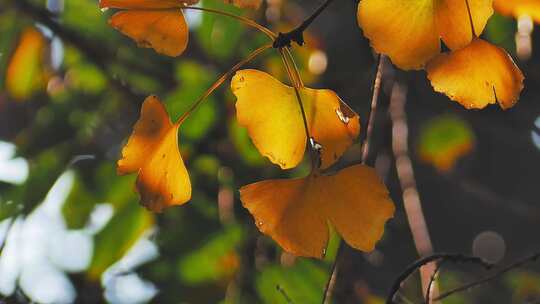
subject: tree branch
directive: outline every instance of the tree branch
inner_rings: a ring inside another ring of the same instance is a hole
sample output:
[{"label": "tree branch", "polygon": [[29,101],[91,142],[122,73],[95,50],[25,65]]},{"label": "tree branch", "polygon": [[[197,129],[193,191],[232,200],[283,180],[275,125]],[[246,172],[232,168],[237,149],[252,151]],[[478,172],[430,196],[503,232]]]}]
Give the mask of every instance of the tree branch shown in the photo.
[{"label": "tree branch", "polygon": [[296,28],[286,33],[279,33],[273,44],[273,47],[276,48],[290,47],[293,41],[297,43],[300,47],[304,44],[304,40],[303,33],[320,14],[334,1],[332,0],[326,0],[316,11]]},{"label": "tree branch", "polygon": [[[388,304],[394,304],[393,300],[396,294],[399,290],[402,284],[410,275],[421,267],[428,264],[433,262],[442,261],[454,263],[470,263],[482,266],[486,269],[491,269],[494,265],[485,261],[478,257],[463,255],[464,254],[438,253],[440,254],[435,254],[421,258],[409,265],[395,280],[389,292],[386,302]],[[433,299],[438,300],[439,298]]]},{"label": "tree branch", "polygon": [[478,286],[489,282],[493,280],[498,278],[504,274],[510,271],[520,267],[530,262],[534,262],[540,258],[540,253],[536,253],[531,255],[524,258],[518,260],[505,267],[498,270],[498,271],[479,280],[475,281],[469,283],[453,289],[442,294],[434,299],[434,301],[438,301],[448,297],[456,293],[466,291]]}]

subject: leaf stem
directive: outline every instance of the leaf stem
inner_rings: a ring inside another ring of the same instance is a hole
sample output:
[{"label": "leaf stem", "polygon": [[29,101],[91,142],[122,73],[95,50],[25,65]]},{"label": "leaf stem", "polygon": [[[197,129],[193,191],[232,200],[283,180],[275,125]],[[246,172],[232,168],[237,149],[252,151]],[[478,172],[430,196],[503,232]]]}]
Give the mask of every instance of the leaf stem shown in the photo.
[{"label": "leaf stem", "polygon": [[[376,72],[372,88],[372,94],[370,112],[367,124],[366,136],[363,147],[361,159],[362,164],[366,165],[372,163],[369,159],[369,149],[373,131],[381,87],[381,83],[383,74],[384,62],[384,55],[378,55]],[[342,239],[340,242],[336,257],[332,266],[329,279],[326,284],[325,290],[324,291],[322,303],[329,303],[331,299],[340,267],[341,260],[346,247]]]},{"label": "leaf stem", "polygon": [[468,0],[465,0],[465,2],[467,10],[470,23],[472,33],[472,37],[474,38],[478,37],[476,35],[476,32],[474,26],[473,19],[470,7],[469,2]]},{"label": "leaf stem", "polygon": [[316,166],[316,158],[314,154],[314,147],[310,133],[304,106],[301,97],[299,89],[303,87],[303,84],[297,67],[295,63],[289,48],[285,47],[286,48],[279,48],[278,50],[282,58],[286,70],[290,80],[293,86],[298,104],[301,112],[303,122],[306,136],[306,144],[309,148],[309,153],[311,160],[311,171],[313,172]]},{"label": "leaf stem", "polygon": [[258,23],[250,19],[237,15],[222,11],[208,8],[190,6],[186,6],[181,9],[193,10],[197,10],[211,13],[228,17],[238,20],[244,24],[252,27],[267,35],[270,39],[275,40],[278,35],[277,35],[269,29]]},{"label": "leaf stem", "polygon": [[181,124],[193,111],[197,109],[200,104],[210,95],[228,78],[243,66],[252,60],[260,54],[266,50],[272,48],[272,44],[267,44],[257,49],[251,53],[244,59],[235,65],[228,71],[220,77],[217,81],[212,84],[209,89],[194,102],[191,106],[188,111],[187,111],[177,120],[176,124]]}]

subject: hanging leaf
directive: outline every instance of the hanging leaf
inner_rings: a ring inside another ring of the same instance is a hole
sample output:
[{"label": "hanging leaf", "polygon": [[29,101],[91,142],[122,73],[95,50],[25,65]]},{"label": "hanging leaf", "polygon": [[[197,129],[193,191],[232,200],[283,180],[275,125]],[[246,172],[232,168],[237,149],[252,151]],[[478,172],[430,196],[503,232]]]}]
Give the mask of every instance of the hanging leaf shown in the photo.
[{"label": "hanging leaf", "polygon": [[191,186],[188,174],[178,148],[178,123],[173,125],[163,105],[156,96],[150,96],[144,101],[141,112],[141,116],[135,125],[133,132],[122,151],[122,158],[118,162],[118,174],[126,174],[138,172],[136,187],[140,195],[142,204],[149,209],[156,212],[161,212],[163,208],[186,203],[191,197]]},{"label": "hanging leaf", "polygon": [[[283,169],[294,168],[303,159],[307,140],[302,114],[294,89],[280,82],[268,74],[255,70],[243,70],[236,73],[231,82],[231,88],[237,99],[236,107],[239,124],[246,127],[254,144],[261,153]],[[322,168],[326,168],[335,162],[352,143],[359,133],[360,128],[358,115],[353,112],[332,90],[318,90],[305,88],[300,88],[300,94],[305,113],[310,134],[318,144],[322,145],[321,152]]]},{"label": "hanging leaf", "polygon": [[[421,69],[425,63],[440,52],[440,39],[452,50],[456,50],[466,46],[473,39],[470,21],[465,0],[461,1],[451,0],[417,0],[413,1],[407,0],[363,0],[359,3],[357,16],[359,24],[365,35],[371,42],[372,47],[378,52],[389,56],[394,64],[403,69]],[[475,30],[477,36],[481,34],[489,17],[493,14],[492,0],[468,0],[470,7]]]},{"label": "hanging leaf", "polygon": [[359,250],[366,251],[372,251],[377,241],[383,236],[385,222],[394,215],[394,206],[383,183],[379,179],[374,169],[361,165],[356,165],[344,169],[332,175],[321,175],[317,173],[312,174],[305,178],[293,179],[267,180],[245,186],[240,189],[240,198],[243,204],[255,218],[255,222],[260,231],[270,236],[286,251],[299,256],[314,257],[320,258],[324,257],[329,238],[328,224],[332,225],[349,245]]},{"label": "hanging leaf", "polygon": [[445,94],[453,100],[458,102],[468,109],[481,109],[490,104],[498,103],[504,109],[511,108],[517,101],[523,86],[524,76],[506,51],[483,40],[476,38],[466,47],[456,51],[439,55],[427,64],[426,69],[428,76],[435,91]]},{"label": "hanging leaf", "polygon": [[110,25],[137,42],[140,47],[153,48],[156,52],[173,57],[178,56],[183,53],[187,46],[189,30],[183,14],[180,8],[184,5],[196,3],[198,1],[183,1],[167,0],[163,1],[151,0],[100,0],[100,8],[116,8],[124,10],[113,15],[109,21]]}]

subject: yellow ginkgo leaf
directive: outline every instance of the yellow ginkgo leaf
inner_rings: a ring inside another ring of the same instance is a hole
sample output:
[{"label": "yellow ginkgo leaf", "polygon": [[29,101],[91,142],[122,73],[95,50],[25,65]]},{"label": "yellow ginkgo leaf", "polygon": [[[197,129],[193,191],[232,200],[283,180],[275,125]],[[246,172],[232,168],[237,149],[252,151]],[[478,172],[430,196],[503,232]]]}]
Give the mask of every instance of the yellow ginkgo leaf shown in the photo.
[{"label": "yellow ginkgo leaf", "polygon": [[[470,21],[465,0],[362,0],[359,4],[357,14],[359,25],[375,50],[390,57],[394,64],[404,69],[421,69],[425,63],[440,52],[440,39],[451,49],[456,50],[467,45],[473,38]],[[493,12],[492,0],[467,0],[470,7],[476,35],[480,35]]]},{"label": "yellow ginkgo leaf", "polygon": [[428,76],[435,91],[446,94],[453,100],[458,102],[468,109],[480,109],[497,102],[504,110],[512,107],[516,102],[523,87],[524,76],[509,55],[502,49],[476,37],[467,47],[447,54],[441,54],[428,63],[426,68]]},{"label": "yellow ginkgo leaf", "polygon": [[361,165],[356,165],[344,169],[333,175],[320,175],[316,173],[305,178],[285,180],[269,180],[256,183],[245,186],[240,189],[240,198],[243,204],[250,212],[254,216],[256,224],[260,231],[270,236],[285,250],[295,255],[320,258],[324,256],[329,236],[328,224],[332,225],[350,246],[363,251],[371,251],[383,234],[386,221],[392,217],[395,207],[388,195],[388,191],[377,175],[374,169]]},{"label": "yellow ginkgo leaf", "polygon": [[124,10],[113,15],[109,21],[112,26],[135,41],[141,47],[153,48],[156,52],[173,57],[178,56],[184,52],[187,46],[189,30],[183,14],[180,8],[184,5],[198,2],[196,1],[181,1],[167,0],[163,1],[155,0],[100,0],[100,8],[116,8]]},{"label": "yellow ginkgo leaf", "polygon": [[[232,80],[231,87],[237,98],[236,106],[238,122],[247,129],[249,134],[257,149],[274,163],[284,169],[293,168],[303,159],[307,141],[301,110],[295,94],[294,88],[283,84],[268,74],[257,70],[241,70],[236,73]],[[358,115],[354,112],[331,90],[317,90],[303,87],[299,89],[307,120],[310,135],[321,147],[321,167],[326,168],[335,162],[351,144],[358,135],[360,128]]]},{"label": "yellow ginkgo leaf", "polygon": [[42,34],[30,26],[22,32],[18,45],[13,54],[9,62],[6,73],[6,90],[15,100],[24,100],[30,97],[39,89],[45,86],[47,76],[43,65],[45,54],[46,41]]},{"label": "yellow ginkgo leaf", "polygon": [[529,16],[535,20],[535,22],[540,23],[540,0],[494,0],[494,7],[496,11],[503,15],[510,16],[517,18],[524,16]]},{"label": "yellow ginkgo leaf", "polygon": [[119,174],[126,174],[138,172],[136,188],[140,195],[142,204],[152,211],[159,212],[166,207],[183,204],[191,198],[191,186],[188,173],[181,157],[178,147],[178,132],[179,124],[172,124],[163,105],[156,96],[150,96],[144,101],[139,119],[135,125],[133,132],[122,151],[122,159],[118,160],[117,168]]}]

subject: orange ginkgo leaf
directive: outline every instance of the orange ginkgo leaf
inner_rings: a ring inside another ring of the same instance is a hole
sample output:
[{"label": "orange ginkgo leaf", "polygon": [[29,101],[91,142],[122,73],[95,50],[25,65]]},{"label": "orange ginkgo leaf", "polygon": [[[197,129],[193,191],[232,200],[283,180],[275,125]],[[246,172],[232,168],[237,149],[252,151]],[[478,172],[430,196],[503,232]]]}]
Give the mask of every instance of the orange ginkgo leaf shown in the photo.
[{"label": "orange ginkgo leaf", "polygon": [[30,97],[39,89],[44,87],[46,82],[47,74],[43,65],[45,56],[46,40],[35,28],[29,27],[22,32],[18,45],[13,54],[9,62],[6,73],[6,90],[15,100],[24,100]]},{"label": "orange ginkgo leaf", "polygon": [[[451,49],[456,50],[466,46],[473,38],[470,21],[465,0],[361,0],[357,11],[358,23],[376,51],[389,56],[394,64],[403,69],[420,69],[432,58],[440,52],[440,39]],[[476,35],[480,35],[493,12],[492,0],[467,0],[470,8]]]},{"label": "orange ginkgo leaf", "polygon": [[163,105],[156,96],[149,96],[143,104],[140,116],[127,143],[122,150],[122,157],[117,164],[118,174],[126,174],[138,172],[136,188],[140,195],[142,204],[152,211],[159,212],[166,207],[183,204],[191,198],[191,186],[188,173],[181,157],[178,146],[178,134],[179,124],[172,124],[168,115]]},{"label": "orange ginkgo leaf", "polygon": [[173,57],[178,56],[183,53],[187,46],[189,30],[181,8],[186,5],[198,2],[197,0],[100,0],[100,8],[115,8],[123,10],[113,15],[109,21],[110,25],[137,42],[140,47],[144,47],[153,48],[156,52]]},{"label": "orange ginkgo leaf", "polygon": [[497,12],[503,15],[512,16],[516,18],[520,18],[522,16],[529,16],[535,20],[535,22],[540,23],[540,0],[494,0],[494,7]]},{"label": "orange ginkgo leaf", "polygon": [[258,9],[262,3],[262,0],[225,0],[224,2],[233,4],[234,5],[240,8],[254,9]]},{"label": "orange ginkgo leaf", "polygon": [[506,51],[476,37],[468,46],[462,49],[445,54],[441,54],[428,63],[426,69],[428,76],[435,91],[446,94],[453,100],[458,102],[468,109],[481,109],[490,104],[498,103],[504,109],[508,109],[516,103],[522,89],[524,77],[520,70]]},{"label": "orange ginkgo leaf", "polygon": [[383,234],[386,221],[392,217],[395,207],[388,195],[388,191],[377,175],[374,169],[361,165],[355,165],[342,170],[333,175],[322,175],[315,173],[305,178],[283,180],[267,180],[245,186],[240,189],[240,198],[243,204],[250,212],[254,216],[255,222],[260,231],[270,236],[286,251],[299,256],[314,257],[320,258],[324,256],[329,237],[329,231],[328,224],[332,225],[350,246],[363,251],[371,251]]},{"label": "orange ginkgo leaf", "polygon": [[[293,88],[282,83],[268,74],[257,70],[241,70],[236,73],[231,82],[231,88],[237,99],[236,106],[238,122],[246,128],[253,142],[262,155],[266,156],[274,163],[284,169],[293,168],[303,159],[307,141],[301,110]],[[326,168],[335,162],[352,143],[359,133],[360,128],[359,117],[332,90],[317,90],[303,87],[299,89],[307,120],[310,136],[321,145],[321,167]]]}]

